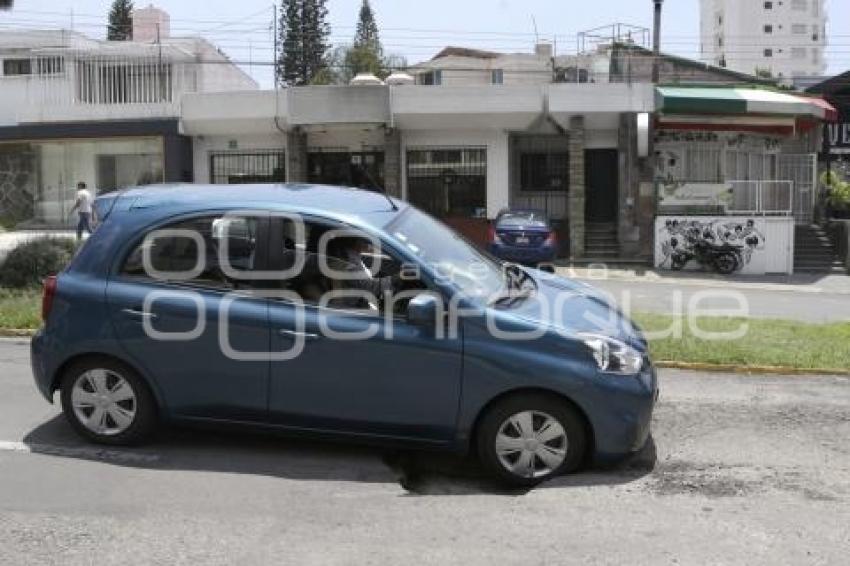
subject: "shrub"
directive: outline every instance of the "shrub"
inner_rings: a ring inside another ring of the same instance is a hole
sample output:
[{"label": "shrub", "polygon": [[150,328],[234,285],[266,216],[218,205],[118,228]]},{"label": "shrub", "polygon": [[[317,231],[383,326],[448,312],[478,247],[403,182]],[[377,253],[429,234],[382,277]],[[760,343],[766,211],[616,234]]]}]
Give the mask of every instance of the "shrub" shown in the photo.
[{"label": "shrub", "polygon": [[828,190],[827,195],[827,202],[832,208],[841,210],[850,208],[850,182],[841,178],[835,171],[823,174],[821,180]]},{"label": "shrub", "polygon": [[18,246],[10,252],[0,268],[0,286],[5,287],[21,288],[35,286],[40,286],[46,276],[57,273],[65,267],[74,255],[77,246],[75,241],[67,238],[55,238],[49,237],[28,241]]}]

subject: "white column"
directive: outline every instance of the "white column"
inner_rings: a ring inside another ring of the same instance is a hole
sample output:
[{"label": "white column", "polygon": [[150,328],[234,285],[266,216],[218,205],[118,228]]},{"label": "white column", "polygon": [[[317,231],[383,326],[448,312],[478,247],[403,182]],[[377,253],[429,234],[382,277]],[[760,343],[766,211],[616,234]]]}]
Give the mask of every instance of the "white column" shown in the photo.
[{"label": "white column", "polygon": [[494,131],[487,146],[487,190],[486,201],[488,218],[494,219],[501,210],[509,206],[509,141],[507,132],[501,131]]}]

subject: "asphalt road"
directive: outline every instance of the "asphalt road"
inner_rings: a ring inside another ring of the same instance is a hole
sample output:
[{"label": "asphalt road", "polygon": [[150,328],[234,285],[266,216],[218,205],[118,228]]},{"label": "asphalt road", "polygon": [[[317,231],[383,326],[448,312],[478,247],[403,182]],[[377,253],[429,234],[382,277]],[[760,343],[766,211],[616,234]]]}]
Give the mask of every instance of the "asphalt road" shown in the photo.
[{"label": "asphalt road", "polygon": [[[654,423],[655,446],[627,465],[561,478],[529,492],[501,493],[479,477],[473,464],[444,457],[421,456],[401,464],[397,457],[368,449],[304,443],[265,437],[182,431],[166,433],[156,444],[137,450],[103,450],[77,440],[53,407],[40,400],[30,380],[26,345],[0,341],[0,564],[20,565],[37,564],[467,564],[846,564],[850,551],[850,379],[835,377],[749,377],[664,371],[661,377],[662,395]],[[405,468],[411,473],[409,490],[399,484]]]},{"label": "asphalt road", "polygon": [[686,283],[675,279],[659,281],[626,280],[614,278],[601,279],[579,278],[584,282],[604,291],[630,312],[649,312],[665,314],[681,314],[691,312],[690,307],[700,308],[707,315],[718,314],[722,316],[727,309],[744,309],[741,316],[795,320],[810,323],[850,322],[850,295],[845,292],[834,292],[828,289],[816,291],[809,285],[788,286],[762,285],[756,283],[725,285],[716,281],[699,282],[691,280]]}]

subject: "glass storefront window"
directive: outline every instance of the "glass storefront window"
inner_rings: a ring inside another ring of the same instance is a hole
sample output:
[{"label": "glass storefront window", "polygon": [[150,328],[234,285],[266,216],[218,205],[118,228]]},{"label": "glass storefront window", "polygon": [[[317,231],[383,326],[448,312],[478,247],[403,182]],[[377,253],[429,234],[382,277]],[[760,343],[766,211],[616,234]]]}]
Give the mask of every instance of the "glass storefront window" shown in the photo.
[{"label": "glass storefront window", "polygon": [[163,182],[163,145],[160,137],[149,138],[73,140],[0,143],[0,215],[6,224],[20,228],[57,227],[71,227],[77,223],[70,213],[74,202],[77,183],[82,182],[96,195],[132,186]]}]

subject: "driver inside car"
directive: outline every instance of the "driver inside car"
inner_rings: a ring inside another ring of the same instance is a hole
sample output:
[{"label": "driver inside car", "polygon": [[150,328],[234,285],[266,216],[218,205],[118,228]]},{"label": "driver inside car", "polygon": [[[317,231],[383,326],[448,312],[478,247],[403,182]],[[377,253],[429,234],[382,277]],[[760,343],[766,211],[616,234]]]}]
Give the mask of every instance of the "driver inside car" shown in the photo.
[{"label": "driver inside car", "polygon": [[340,275],[333,278],[334,290],[357,291],[358,295],[336,297],[329,301],[330,306],[364,309],[379,311],[386,294],[391,294],[401,289],[402,281],[400,272],[387,276],[381,276],[368,267],[364,261],[364,256],[368,256],[384,261],[389,260],[378,250],[376,251],[369,240],[361,237],[337,237],[328,245],[328,256],[339,261],[329,261],[328,266]]}]

